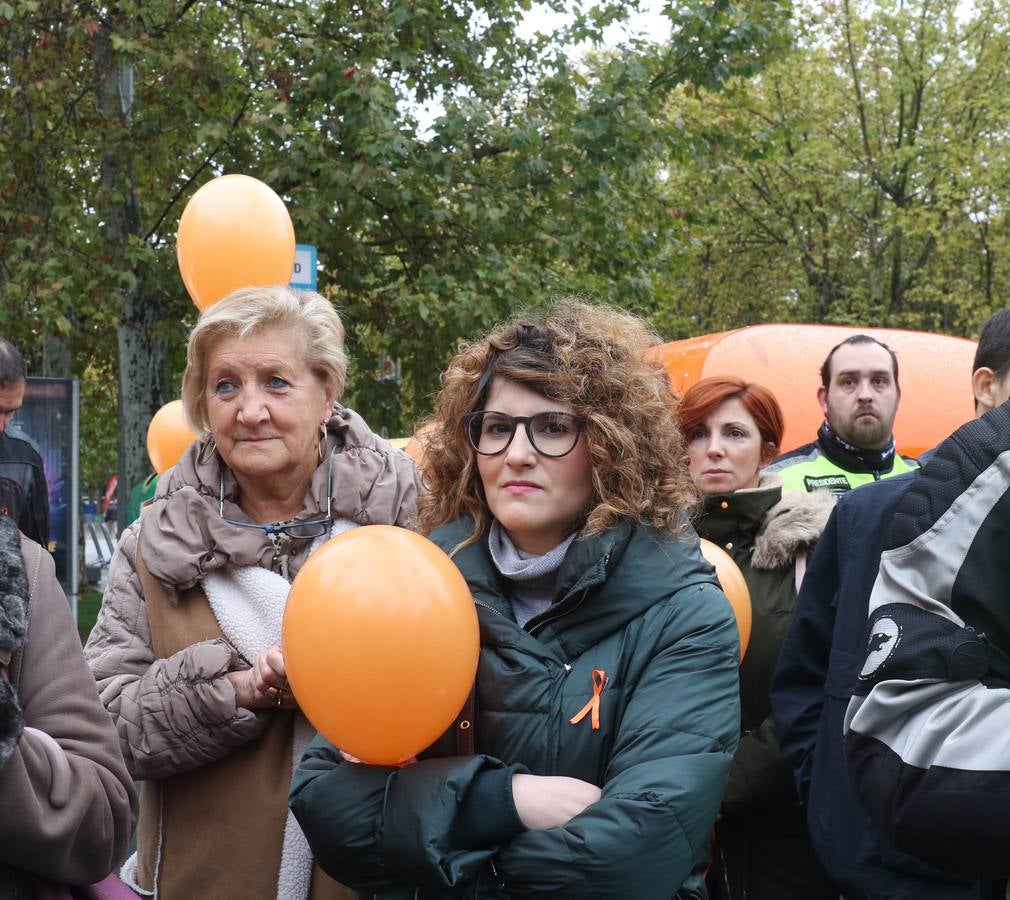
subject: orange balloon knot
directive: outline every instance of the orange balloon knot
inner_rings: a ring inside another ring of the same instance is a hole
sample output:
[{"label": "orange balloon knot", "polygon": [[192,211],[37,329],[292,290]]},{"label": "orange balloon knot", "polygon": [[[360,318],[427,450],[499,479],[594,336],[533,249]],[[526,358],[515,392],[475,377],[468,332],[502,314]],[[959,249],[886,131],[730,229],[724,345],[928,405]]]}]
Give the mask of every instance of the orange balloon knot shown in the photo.
[{"label": "orange balloon knot", "polygon": [[594,669],[592,673],[593,687],[593,695],[582,709],[570,719],[570,724],[577,725],[586,715],[591,713],[592,730],[600,730],[600,698],[606,683],[606,674],[604,670]]}]

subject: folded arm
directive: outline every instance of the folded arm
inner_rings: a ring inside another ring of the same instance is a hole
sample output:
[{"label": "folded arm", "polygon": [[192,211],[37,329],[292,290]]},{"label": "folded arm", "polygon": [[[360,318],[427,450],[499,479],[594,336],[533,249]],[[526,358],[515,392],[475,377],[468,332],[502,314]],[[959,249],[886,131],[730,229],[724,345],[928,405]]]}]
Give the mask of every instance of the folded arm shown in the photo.
[{"label": "folded arm", "polygon": [[[403,884],[445,889],[465,885],[484,875],[504,882],[511,897],[626,897],[628,884],[650,885],[655,897],[666,900],[677,890],[700,857],[723,792],[737,737],[739,718],[736,627],[727,602],[711,584],[682,592],[699,592],[689,601],[710,606],[724,615],[709,615],[707,623],[684,634],[676,628],[647,666],[625,711],[607,769],[601,798],[559,828],[517,828],[514,798],[510,793],[512,776],[522,770],[485,755],[427,760],[399,769],[345,764],[334,749],[322,741],[309,750],[296,775],[290,801],[318,860],[335,878],[360,890],[380,890]],[[475,846],[472,830],[459,827],[473,790],[481,793],[486,825],[480,846]],[[628,850],[628,835],[635,835],[634,852]]]}]

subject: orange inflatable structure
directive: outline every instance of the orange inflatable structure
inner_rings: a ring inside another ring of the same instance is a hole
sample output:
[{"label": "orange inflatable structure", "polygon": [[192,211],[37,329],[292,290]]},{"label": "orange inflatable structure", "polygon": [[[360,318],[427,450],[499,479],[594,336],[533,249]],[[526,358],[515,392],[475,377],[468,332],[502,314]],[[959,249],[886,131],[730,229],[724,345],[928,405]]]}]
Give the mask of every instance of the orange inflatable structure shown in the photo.
[{"label": "orange inflatable structure", "polygon": [[830,349],[850,335],[863,332],[888,345],[898,357],[901,398],[894,429],[898,451],[913,457],[938,443],[974,415],[970,380],[976,342],[946,335],[899,330],[799,324],[770,324],[753,326],[664,344],[653,351],[666,367],[674,390],[680,394],[700,379],[715,375],[734,375],[770,388],[782,406],[786,425],[782,448],[785,452],[814,439],[823,416],[815,395],[820,384],[819,368]]}]

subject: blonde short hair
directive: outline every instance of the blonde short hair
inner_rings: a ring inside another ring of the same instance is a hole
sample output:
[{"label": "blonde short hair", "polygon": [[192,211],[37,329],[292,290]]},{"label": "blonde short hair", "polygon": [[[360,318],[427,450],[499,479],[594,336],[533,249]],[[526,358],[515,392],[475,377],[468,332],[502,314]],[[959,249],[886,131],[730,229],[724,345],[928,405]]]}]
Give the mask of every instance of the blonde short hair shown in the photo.
[{"label": "blonde short hair", "polygon": [[338,314],[330,302],[315,292],[293,290],[279,285],[240,289],[230,294],[204,311],[190,334],[187,349],[187,361],[182,384],[182,401],[189,423],[204,436],[210,431],[206,399],[206,373],[209,353],[222,337],[247,337],[266,328],[278,327],[303,336],[305,343],[305,362],[323,383],[333,389],[335,397],[339,398],[345,385],[347,361],[344,346],[344,328]]}]

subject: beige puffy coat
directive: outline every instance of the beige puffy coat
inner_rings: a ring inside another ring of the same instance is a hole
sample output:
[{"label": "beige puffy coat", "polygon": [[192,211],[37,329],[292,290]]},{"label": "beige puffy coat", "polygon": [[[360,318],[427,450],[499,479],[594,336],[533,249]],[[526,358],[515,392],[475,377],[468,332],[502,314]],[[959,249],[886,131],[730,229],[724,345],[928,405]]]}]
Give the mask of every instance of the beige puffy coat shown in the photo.
[{"label": "beige puffy coat", "polygon": [[[124,533],[113,559],[102,609],[85,651],[103,701],[114,722],[127,765],[135,778],[167,784],[174,777],[221,761],[264,734],[273,713],[239,708],[227,673],[250,665],[223,637],[197,641],[161,660],[155,652],[144,594],[135,563],[137,556],[171,599],[199,586],[205,575],[232,567],[262,566],[294,578],[309,550],[308,542],[293,542],[282,558],[261,531],[226,526],[217,512],[218,491],[223,483],[226,517],[241,519],[234,478],[211,447],[203,442],[192,445],[176,467],[162,476],[154,502],[139,521]],[[420,478],[411,460],[371,432],[357,414],[338,406],[328,426],[333,457],[332,514],[360,525],[381,524],[413,525]],[[298,519],[315,518],[326,509],[327,464],[317,468]],[[263,860],[220,860],[220,866],[256,867]]]}]

